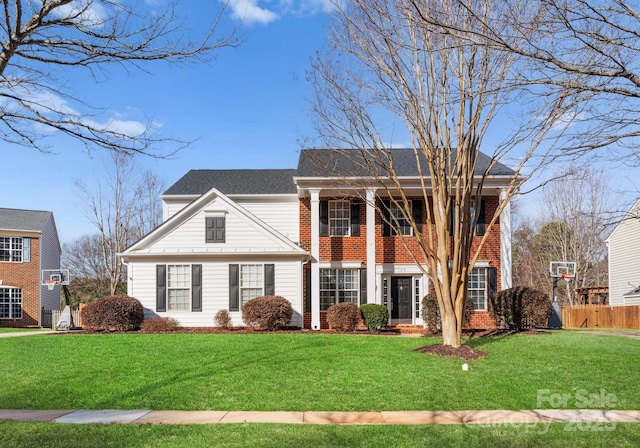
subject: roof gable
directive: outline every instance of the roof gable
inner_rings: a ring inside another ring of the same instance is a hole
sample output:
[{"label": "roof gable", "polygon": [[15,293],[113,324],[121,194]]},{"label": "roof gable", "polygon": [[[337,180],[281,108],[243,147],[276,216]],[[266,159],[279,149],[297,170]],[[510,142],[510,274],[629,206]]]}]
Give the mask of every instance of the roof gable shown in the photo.
[{"label": "roof gable", "polygon": [[[213,254],[250,255],[267,253],[272,254],[307,256],[307,252],[222,193],[214,188],[213,188],[185,207],[143,238],[124,251],[121,256],[150,255],[198,255]],[[221,244],[211,243],[205,243],[205,224],[204,217],[209,213],[220,213],[222,212],[250,231],[251,241],[236,240],[233,244],[230,232],[234,232],[234,228],[227,228],[227,241]],[[188,241],[184,238],[187,233],[182,231],[189,226],[196,231],[191,233],[192,240]]]},{"label": "roof gable", "polygon": [[631,222],[635,222],[640,223],[640,199],[638,199],[629,210],[621,220],[617,224],[606,239],[608,241],[619,231],[625,227]]}]

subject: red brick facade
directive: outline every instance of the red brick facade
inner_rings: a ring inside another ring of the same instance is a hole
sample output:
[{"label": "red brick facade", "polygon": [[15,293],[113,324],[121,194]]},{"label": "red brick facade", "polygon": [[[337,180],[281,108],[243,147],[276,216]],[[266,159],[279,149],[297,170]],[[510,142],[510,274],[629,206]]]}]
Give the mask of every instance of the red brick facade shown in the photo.
[{"label": "red brick facade", "polygon": [[4,286],[11,286],[22,289],[22,319],[0,319],[0,324],[16,327],[38,326],[40,318],[39,300],[40,294],[40,254],[38,249],[40,246],[40,239],[36,237],[31,237],[31,255],[30,262],[0,262],[0,279]]},{"label": "red brick facade", "polygon": [[[361,261],[361,267],[366,268],[366,204],[360,200],[360,235],[355,237],[347,236],[324,236],[319,238],[320,252],[320,261]],[[375,230],[376,264],[411,264],[415,261],[405,247],[401,236],[382,236],[383,220],[380,213],[376,213],[375,222]],[[500,243],[500,225],[499,220],[492,228],[478,259],[489,262],[489,266],[497,268],[498,280],[497,285],[501,284],[500,260],[501,256]],[[310,202],[308,198],[300,199],[300,244],[306,250],[311,252],[311,215]],[[495,323],[490,317],[488,312],[475,312],[471,320],[470,328],[495,328]],[[485,216],[492,217],[498,206],[498,196],[484,197],[485,205]],[[412,253],[419,254],[420,250],[416,238],[404,236],[405,241]],[[304,328],[311,328],[311,312],[304,312]],[[327,328],[325,312],[320,312],[321,328]],[[476,250],[482,237],[475,237],[472,247],[472,253]],[[426,223],[427,215],[426,206],[422,208],[422,220]],[[304,275],[305,281],[304,290],[307,291],[306,282],[308,276]],[[326,200],[331,198],[322,198]]]}]

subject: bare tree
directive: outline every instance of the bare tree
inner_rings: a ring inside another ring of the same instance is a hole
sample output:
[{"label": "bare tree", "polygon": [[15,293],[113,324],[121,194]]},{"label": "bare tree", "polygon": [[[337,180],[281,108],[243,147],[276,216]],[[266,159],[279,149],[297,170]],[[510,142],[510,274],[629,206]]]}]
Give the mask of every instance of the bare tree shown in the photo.
[{"label": "bare tree", "polygon": [[72,276],[72,281],[69,287],[73,295],[87,298],[105,295],[110,292],[110,281],[108,273],[104,266],[102,243],[102,236],[97,234],[83,236],[75,240],[70,243],[64,244],[62,254],[62,265],[70,269]]},{"label": "bare tree", "polygon": [[[474,42],[475,36],[487,34],[486,28],[503,30],[505,40],[511,35],[510,23],[504,19],[506,10],[515,6],[501,1],[479,0],[465,2],[467,8],[461,8],[455,0],[414,1],[410,0],[354,0],[337,3],[329,36],[329,51],[316,61],[311,78],[314,88],[313,112],[317,120],[317,132],[325,145],[335,148],[357,148],[338,152],[366,169],[376,186],[389,196],[394,207],[402,211],[401,216],[391,218],[390,224],[397,226],[400,219],[410,224],[419,248],[414,250],[403,237],[406,249],[432,284],[440,307],[445,345],[460,347],[464,303],[467,293],[468,276],[491,232],[474,240],[473,232],[484,184],[501,160],[517,161],[494,215],[487,217],[487,230],[491,229],[521,184],[550,154],[552,147],[544,138],[566,112],[564,98],[550,96],[542,100],[513,82],[527,67],[512,53],[494,50],[487,42]],[[401,138],[411,142],[415,165],[421,179],[420,190],[428,212],[424,230],[412,216],[411,203],[390,149],[400,128]],[[513,113],[508,131],[500,135],[497,118],[516,99],[523,108],[518,115]],[[538,13],[528,2],[514,2],[520,12],[534,20]],[[478,151],[482,148],[491,155],[483,172],[478,172]],[[503,139],[487,149],[482,143],[491,129],[493,141]]]},{"label": "bare tree", "polygon": [[[447,24],[437,21],[450,31],[476,44],[488,45],[497,50],[506,51],[530,61],[530,69],[522,73],[522,81],[536,87],[541,95],[561,91],[567,102],[573,102],[575,108],[564,117],[565,124],[572,124],[570,131],[563,135],[564,149],[580,153],[606,147],[603,157],[614,157],[628,164],[640,165],[640,153],[637,149],[637,139],[640,135],[640,39],[640,12],[637,3],[624,0],[540,0],[529,3],[532,8],[538,8],[540,15],[532,20],[532,16],[520,14],[518,7],[505,9],[505,19],[511,23],[510,37],[506,39],[503,30],[489,23],[472,36],[464,30],[460,32]],[[480,20],[484,19],[462,0],[458,0],[459,6]],[[527,39],[533,30],[536,38]]]},{"label": "bare tree", "polygon": [[116,119],[102,116],[100,108],[86,103],[72,88],[74,79],[83,74],[98,79],[110,65],[119,65],[126,69],[147,70],[151,61],[179,62],[201,58],[220,48],[237,45],[235,29],[226,36],[219,32],[218,27],[221,14],[212,18],[212,27],[196,40],[191,37],[192,33],[175,11],[175,4],[170,4],[165,10],[158,10],[147,2],[135,2],[111,0],[5,0],[0,11],[0,38],[2,42],[0,54],[0,136],[4,141],[37,148],[41,151],[48,151],[45,136],[57,131],[80,141],[90,148],[96,147],[127,153],[159,154],[156,147],[171,143],[173,152],[187,142],[158,135],[153,121],[131,128],[130,124]]},{"label": "bare tree", "polygon": [[103,271],[108,276],[110,293],[114,294],[122,282],[126,281],[126,267],[117,255],[161,222],[161,218],[158,192],[163,189],[163,182],[150,172],[142,173],[133,156],[112,151],[104,164],[105,179],[95,181],[92,188],[80,180],[75,183],[80,196],[86,207],[87,216],[97,229],[100,240],[100,259]]}]

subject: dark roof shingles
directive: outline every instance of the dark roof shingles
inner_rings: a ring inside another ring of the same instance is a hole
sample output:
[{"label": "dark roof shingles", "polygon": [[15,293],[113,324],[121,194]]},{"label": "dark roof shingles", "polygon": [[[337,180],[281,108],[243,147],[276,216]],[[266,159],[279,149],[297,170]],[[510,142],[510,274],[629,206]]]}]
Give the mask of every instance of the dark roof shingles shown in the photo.
[{"label": "dark roof shingles", "polygon": [[296,194],[296,187],[293,181],[296,169],[268,169],[212,170],[204,169],[202,170],[191,170],[164,192],[165,195],[200,195],[214,187],[225,195],[244,194]]},{"label": "dark roof shingles", "polygon": [[44,225],[52,214],[50,211],[39,211],[15,209],[4,208],[0,208],[0,229],[11,230],[34,231],[42,231]]}]

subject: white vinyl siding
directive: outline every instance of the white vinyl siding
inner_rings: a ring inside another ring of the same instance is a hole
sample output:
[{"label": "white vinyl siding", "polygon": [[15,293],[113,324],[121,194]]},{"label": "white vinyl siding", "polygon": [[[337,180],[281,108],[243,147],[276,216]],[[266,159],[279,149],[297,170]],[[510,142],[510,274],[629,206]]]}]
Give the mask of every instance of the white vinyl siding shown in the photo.
[{"label": "white vinyl siding", "polygon": [[[36,251],[40,250],[40,269],[57,269],[61,268],[61,250],[57,232],[53,216],[50,216],[43,227],[40,240],[36,239],[31,239],[31,248],[32,258]],[[58,310],[60,307],[60,288],[55,288],[50,292],[46,286],[40,287],[40,307],[49,310]],[[71,279],[78,273],[71,271],[69,274]]]},{"label": "white vinyl siding", "polygon": [[637,217],[640,212],[640,201],[638,201],[632,209],[613,231],[608,240],[609,252],[609,296],[610,304],[614,306],[635,305],[640,305],[640,297],[623,297],[640,284],[640,264],[638,260],[640,256],[640,221]]},{"label": "white vinyl siding", "polygon": [[225,244],[212,245],[205,242],[205,221],[207,214],[203,212],[199,212],[153,245],[150,253],[163,253],[167,251],[187,252],[191,253],[200,251],[212,253],[245,251],[246,252],[266,251],[271,252],[291,252],[291,247],[285,243],[272,238],[265,238],[264,228],[244,217],[232,212],[226,214],[225,223],[226,227]]},{"label": "white vinyl siding", "polygon": [[272,197],[263,199],[252,197],[232,197],[233,200],[265,223],[289,239],[294,242],[299,242],[300,204],[299,199],[296,195],[283,195],[280,197]]},{"label": "white vinyl siding", "polygon": [[[129,260],[129,276],[134,279],[128,283],[128,294],[140,301],[145,309],[145,318],[156,317],[160,314],[164,317],[170,317],[176,319],[182,326],[199,327],[215,326],[214,317],[216,312],[222,309],[229,310],[229,263],[250,264],[245,261],[230,260],[218,261],[198,261],[202,266],[202,312],[173,311],[168,308],[166,312],[156,313],[156,264],[163,264],[172,265],[183,264],[184,260],[173,258],[162,259],[158,257],[151,260],[139,261]],[[276,290],[278,295],[282,296],[291,302],[294,310],[294,317],[291,325],[302,326],[301,317],[303,313],[302,298],[300,279],[300,261],[275,261],[271,259],[258,259],[254,264],[275,264],[275,270]],[[232,324],[236,326],[244,325],[240,312],[231,312]]]}]

